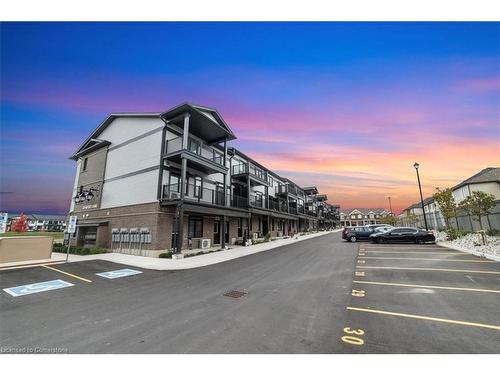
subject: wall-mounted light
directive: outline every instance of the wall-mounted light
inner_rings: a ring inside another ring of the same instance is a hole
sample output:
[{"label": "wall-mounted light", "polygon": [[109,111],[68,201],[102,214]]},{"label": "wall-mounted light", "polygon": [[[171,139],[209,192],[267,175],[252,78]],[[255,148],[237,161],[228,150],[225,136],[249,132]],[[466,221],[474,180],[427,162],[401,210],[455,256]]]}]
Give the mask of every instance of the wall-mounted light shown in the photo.
[{"label": "wall-mounted light", "polygon": [[93,192],[98,192],[98,189],[92,188],[88,189],[84,189],[81,185],[80,188],[76,195],[73,198],[75,204],[83,203],[85,201],[91,201],[94,197],[95,196]]}]

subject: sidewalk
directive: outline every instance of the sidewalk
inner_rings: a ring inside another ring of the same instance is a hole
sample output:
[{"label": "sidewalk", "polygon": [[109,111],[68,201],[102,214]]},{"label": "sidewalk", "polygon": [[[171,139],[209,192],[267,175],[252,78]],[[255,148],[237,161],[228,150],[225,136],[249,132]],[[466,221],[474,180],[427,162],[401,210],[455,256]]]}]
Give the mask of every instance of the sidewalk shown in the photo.
[{"label": "sidewalk", "polygon": [[[283,239],[254,245],[246,247],[239,247],[227,250],[176,260],[161,258],[156,258],[114,253],[109,253],[83,256],[70,254],[69,258],[69,262],[76,262],[94,260],[103,260],[118,263],[125,265],[155,270],[179,270],[196,268],[215,264],[250,255],[310,239],[324,235],[338,232],[343,229],[335,230],[303,235],[297,238]],[[59,253],[53,253],[50,261],[64,261],[67,254]]]}]

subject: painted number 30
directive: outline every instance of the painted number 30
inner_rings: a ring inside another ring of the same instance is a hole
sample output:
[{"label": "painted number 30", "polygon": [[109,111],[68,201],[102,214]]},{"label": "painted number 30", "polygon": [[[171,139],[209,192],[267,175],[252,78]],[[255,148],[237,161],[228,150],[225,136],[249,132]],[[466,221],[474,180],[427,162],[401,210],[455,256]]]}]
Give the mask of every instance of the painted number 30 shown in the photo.
[{"label": "painted number 30", "polygon": [[346,327],[345,329],[344,327],[344,333],[348,334],[349,336],[346,335],[341,338],[342,341],[353,345],[362,345],[364,344],[364,340],[360,337],[358,336],[362,336],[364,335],[364,331],[360,329],[351,329],[350,327]]}]

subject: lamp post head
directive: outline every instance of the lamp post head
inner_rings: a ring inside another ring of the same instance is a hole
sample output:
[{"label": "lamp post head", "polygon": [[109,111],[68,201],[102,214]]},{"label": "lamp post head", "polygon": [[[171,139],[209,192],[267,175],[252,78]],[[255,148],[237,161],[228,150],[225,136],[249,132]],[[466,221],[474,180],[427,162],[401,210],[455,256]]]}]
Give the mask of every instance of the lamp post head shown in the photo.
[{"label": "lamp post head", "polygon": [[419,165],[416,161],[413,166],[414,166],[414,168],[418,170],[419,166]]}]

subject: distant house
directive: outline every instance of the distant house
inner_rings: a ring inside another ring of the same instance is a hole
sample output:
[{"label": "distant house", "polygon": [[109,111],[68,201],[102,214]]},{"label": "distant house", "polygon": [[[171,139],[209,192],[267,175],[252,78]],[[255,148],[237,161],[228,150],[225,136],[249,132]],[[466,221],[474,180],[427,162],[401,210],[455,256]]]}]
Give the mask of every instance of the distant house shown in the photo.
[{"label": "distant house", "polygon": [[[491,228],[500,229],[500,168],[494,167],[488,167],[451,188],[456,205],[461,202],[475,191],[480,191],[491,194],[495,197],[496,205],[490,214],[482,220],[483,228]],[[445,228],[445,222],[439,207],[432,197],[429,197],[424,200],[424,209],[429,229],[436,229],[440,230]],[[420,227],[424,227],[424,220],[421,202],[417,202],[403,210],[402,214],[398,216],[399,224],[404,225],[416,225]],[[480,229],[478,223],[465,213],[458,210],[456,219],[452,220],[450,224],[456,228],[467,231]],[[416,222],[410,223],[411,213],[417,216]]]},{"label": "distant house", "polygon": [[360,226],[372,224],[376,224],[380,223],[380,219],[391,215],[390,211],[383,208],[355,208],[347,210],[342,210],[340,213],[340,225],[345,227],[354,226]]},{"label": "distant house", "polygon": [[[66,227],[66,216],[62,215],[31,214],[25,213],[27,217],[28,225],[28,231],[46,231],[51,232],[64,231]],[[21,213],[9,213],[8,216],[7,231],[10,231],[12,221],[18,219],[21,215]]]},{"label": "distant house", "polygon": [[459,203],[467,197],[472,194],[473,191],[482,191],[494,195],[496,200],[500,200],[500,168],[489,167],[482,170],[478,173],[468,178],[452,188],[454,198],[456,203]]}]

